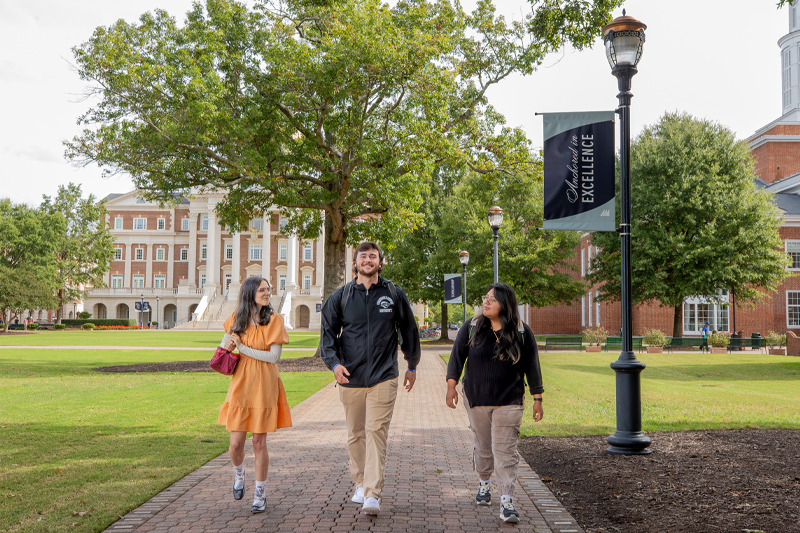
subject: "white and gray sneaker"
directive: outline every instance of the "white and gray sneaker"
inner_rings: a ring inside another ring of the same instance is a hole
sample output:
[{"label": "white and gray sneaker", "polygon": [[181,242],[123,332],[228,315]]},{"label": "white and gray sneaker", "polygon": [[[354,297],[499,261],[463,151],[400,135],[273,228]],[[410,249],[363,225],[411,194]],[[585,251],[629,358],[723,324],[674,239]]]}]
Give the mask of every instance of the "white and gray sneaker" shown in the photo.
[{"label": "white and gray sneaker", "polygon": [[351,501],[355,503],[362,504],[364,503],[364,490],[366,490],[362,487],[357,487],[356,490],[351,499]]},{"label": "white and gray sneaker", "polygon": [[255,493],[253,504],[251,510],[253,514],[264,512],[266,507],[266,499],[265,492],[263,487],[257,487]]},{"label": "white and gray sneaker", "polygon": [[491,505],[491,483],[488,481],[480,481],[479,487],[475,499],[477,505],[483,506],[487,506]]},{"label": "white and gray sneaker", "polygon": [[515,509],[512,497],[503,497],[501,501],[501,510],[500,517],[504,522],[515,523],[519,523],[519,512]]},{"label": "white and gray sneaker", "polygon": [[379,498],[367,497],[366,496],[362,510],[365,514],[372,515],[378,515],[380,511],[380,504],[381,500]]}]

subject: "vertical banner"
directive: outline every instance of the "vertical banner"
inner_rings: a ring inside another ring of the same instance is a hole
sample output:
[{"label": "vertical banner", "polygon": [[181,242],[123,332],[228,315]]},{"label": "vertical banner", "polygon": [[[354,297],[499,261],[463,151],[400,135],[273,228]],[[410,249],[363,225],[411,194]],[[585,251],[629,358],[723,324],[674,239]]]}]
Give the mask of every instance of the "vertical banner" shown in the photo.
[{"label": "vertical banner", "polygon": [[544,220],[543,229],[549,230],[616,231],[615,210],[615,167],[614,150],[615,144],[614,111],[596,112],[544,113]]},{"label": "vertical banner", "polygon": [[445,282],[445,304],[462,304],[462,285],[461,274],[444,274]]}]

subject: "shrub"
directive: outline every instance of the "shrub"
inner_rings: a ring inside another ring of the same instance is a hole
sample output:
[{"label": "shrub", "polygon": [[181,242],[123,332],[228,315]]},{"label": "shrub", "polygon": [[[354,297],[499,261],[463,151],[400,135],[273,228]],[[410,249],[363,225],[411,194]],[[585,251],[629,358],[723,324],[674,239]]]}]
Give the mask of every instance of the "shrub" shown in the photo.
[{"label": "shrub", "polygon": [[91,317],[91,313],[87,311],[83,311],[79,313],[78,312],[77,316],[80,320],[81,319],[85,320],[90,318]]},{"label": "shrub", "polygon": [[666,335],[658,329],[651,329],[644,334],[643,340],[643,344],[653,346],[666,346],[668,342]]},{"label": "shrub", "polygon": [[765,338],[765,344],[770,347],[780,348],[786,345],[786,335],[770,331],[768,335]]},{"label": "shrub", "polygon": [[62,323],[58,323],[54,324],[54,329],[57,330],[62,330],[66,329],[66,325]]},{"label": "shrub", "polygon": [[608,332],[602,327],[595,328],[597,329],[588,328],[584,329],[581,333],[584,340],[586,342],[590,345],[600,345],[605,342],[608,336]]},{"label": "shrub", "polygon": [[150,324],[151,327],[157,327],[158,323],[157,321],[152,321]]},{"label": "shrub", "polygon": [[95,324],[91,323],[86,323],[81,327],[85,330],[94,330],[95,328]]},{"label": "shrub", "polygon": [[712,333],[709,339],[709,344],[714,347],[723,348],[728,346],[731,335],[730,333],[722,332],[712,332]]},{"label": "shrub", "polygon": [[31,323],[27,325],[27,329],[30,330],[37,330],[38,328],[38,324],[36,323]]},{"label": "shrub", "polygon": [[63,319],[62,323],[68,326],[81,326],[86,323],[92,323],[97,326],[102,325],[106,325],[110,326],[113,325],[134,326],[138,323],[136,319],[94,319],[90,320],[74,319]]}]

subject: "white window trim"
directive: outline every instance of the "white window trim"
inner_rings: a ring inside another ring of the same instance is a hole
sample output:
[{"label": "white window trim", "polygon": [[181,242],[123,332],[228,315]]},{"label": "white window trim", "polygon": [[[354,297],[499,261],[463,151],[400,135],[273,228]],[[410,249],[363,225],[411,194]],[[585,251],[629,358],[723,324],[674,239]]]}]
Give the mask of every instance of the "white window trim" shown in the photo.
[{"label": "white window trim", "polygon": [[141,261],[145,260],[144,257],[144,248],[135,248],[134,251],[134,261]]},{"label": "white window trim", "polygon": [[[153,287],[156,288],[166,288],[166,275],[160,274],[158,274],[153,276]],[[161,282],[160,284],[158,283]]]},{"label": "white window trim", "polygon": [[[189,249],[187,248],[181,248],[179,254],[179,261],[188,261],[189,257]],[[186,257],[184,260],[183,256],[185,252]]]},{"label": "white window trim", "polygon": [[[111,288],[122,288],[124,285],[124,276],[120,274],[112,274],[110,280],[111,284]],[[119,281],[116,284],[115,281]]]},{"label": "white window trim", "polygon": [[[303,274],[301,284],[302,282],[302,289],[306,290],[310,290],[310,289],[312,285],[312,275],[310,274]],[[306,286],[306,281],[308,281],[308,286]]]},{"label": "white window trim", "polygon": [[[165,253],[165,249],[163,248],[156,248],[155,251],[156,256],[155,260],[158,261],[165,261],[166,254]],[[161,256],[159,259],[159,255]]]},{"label": "white window trim", "polygon": [[166,228],[166,219],[160,216],[157,220],[157,224],[156,229],[159,230],[165,230]]},{"label": "white window trim", "polygon": [[599,296],[599,291],[595,291],[595,308],[596,312],[595,316],[595,320],[597,327],[601,327],[600,320],[600,304],[598,300],[597,299]]},{"label": "white window trim", "polygon": [[[800,240],[796,240],[788,239],[784,242],[784,250],[787,255],[790,253],[788,249],[790,244],[797,244],[799,248],[800,246]],[[794,271],[800,271],[800,268],[794,268],[791,266],[786,266],[787,270]],[[797,253],[800,254],[800,249],[798,249],[798,251],[793,253]]]},{"label": "white window trim", "polygon": [[[251,261],[259,261],[263,260],[263,245],[259,244],[249,244],[248,259]],[[258,256],[257,258],[254,252],[258,250]]]},{"label": "white window trim", "polygon": [[[141,217],[137,217],[133,219],[133,229],[136,230],[140,231],[147,230],[147,218]],[[137,227],[137,222],[139,221],[143,221],[143,227]]]},{"label": "white window trim", "polygon": [[313,261],[313,246],[310,244],[306,244],[303,248],[303,260],[306,261]]},{"label": "white window trim", "polygon": [[[286,274],[279,274],[278,277],[278,290],[281,291],[285,291],[286,289],[286,284],[288,280],[288,275]],[[283,287],[281,287],[281,280],[283,283]]]},{"label": "white window trim", "polygon": [[[145,284],[145,276],[140,274],[135,274],[133,275],[132,276],[132,288],[144,288]],[[141,285],[137,285],[136,283],[137,281],[141,281]]]},{"label": "white window trim", "polygon": [[585,277],[586,271],[586,249],[582,248],[581,251],[581,277]]},{"label": "white window trim", "polygon": [[787,290],[786,293],[785,306],[786,304],[786,320],[787,328],[792,329],[800,329],[800,324],[796,325],[791,325],[789,321],[789,294],[791,293],[800,294],[800,290]]},{"label": "white window trim", "polygon": [[123,228],[123,218],[121,217],[115,217],[115,222],[114,229],[117,230],[122,230]]},{"label": "white window trim", "polygon": [[233,245],[231,244],[226,244],[225,247],[225,256],[226,260],[232,260],[233,258]]},{"label": "white window trim", "polygon": [[201,230],[204,231],[208,231],[209,223],[209,217],[205,214],[202,218]]},{"label": "white window trim", "polygon": [[586,295],[582,296],[581,317],[581,325],[582,327],[586,327]]},{"label": "white window trim", "polygon": [[[278,261],[287,261],[288,259],[288,244],[286,243],[279,243],[278,248]],[[282,258],[282,252],[286,252],[284,253]]]},{"label": "white window trim", "polygon": [[592,295],[591,291],[588,295],[588,323],[589,327],[593,327],[593,318],[592,299]]},{"label": "white window trim", "polygon": [[115,247],[114,261],[115,260],[123,260],[123,248],[121,247]]},{"label": "white window trim", "polygon": [[200,260],[207,260],[208,258],[207,248],[207,244],[203,244],[201,245],[200,256]]},{"label": "white window trim", "polygon": [[190,221],[188,218],[184,218],[182,219],[181,220],[181,231],[189,231],[190,229]]}]

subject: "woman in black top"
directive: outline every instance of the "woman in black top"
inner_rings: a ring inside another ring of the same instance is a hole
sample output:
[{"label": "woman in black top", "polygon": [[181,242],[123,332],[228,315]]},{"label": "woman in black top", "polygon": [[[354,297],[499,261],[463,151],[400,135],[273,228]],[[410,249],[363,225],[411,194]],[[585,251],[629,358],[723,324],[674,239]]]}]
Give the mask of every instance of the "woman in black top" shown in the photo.
[{"label": "woman in black top", "polygon": [[525,379],[533,396],[533,418],[536,423],[543,418],[542,398],[543,388],[536,341],[531,330],[519,317],[517,301],[513,288],[502,283],[492,284],[483,300],[483,314],[466,323],[459,331],[453,347],[447,370],[447,390],[446,403],[451,408],[455,408],[458,402],[456,387],[468,358],[467,369],[462,382],[466,406],[474,439],[474,464],[481,480],[475,502],[479,505],[491,505],[491,479],[494,474],[501,491],[501,519],[506,522],[519,522],[519,515],[513,504],[513,493],[519,459],[517,443],[524,407]]}]

